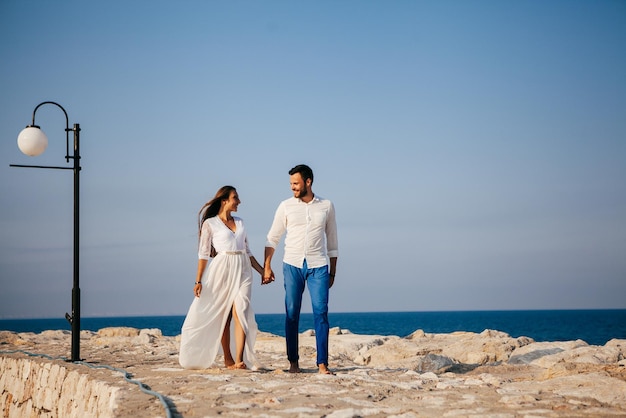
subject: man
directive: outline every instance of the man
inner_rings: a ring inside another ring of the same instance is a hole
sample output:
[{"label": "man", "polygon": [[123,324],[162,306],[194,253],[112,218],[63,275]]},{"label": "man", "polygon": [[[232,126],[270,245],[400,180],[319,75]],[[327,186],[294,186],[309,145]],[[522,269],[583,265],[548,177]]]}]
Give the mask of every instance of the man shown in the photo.
[{"label": "man", "polygon": [[337,232],[334,207],[331,201],[315,195],[312,190],[313,174],[312,169],[305,165],[298,165],[289,171],[291,189],[294,197],[281,202],[276,211],[273,223],[267,237],[263,280],[264,284],[272,282],[275,278],[270,264],[275,250],[282,236],[286,231],[283,265],[285,296],[286,322],[285,326],[287,354],[290,365],[289,373],[300,373],[298,350],[299,321],[303,291],[307,282],[309,290],[314,318],[317,354],[317,365],[321,374],[332,374],[328,368],[328,337],[329,333],[328,312],[328,303],[329,289],[334,282],[338,252]]}]

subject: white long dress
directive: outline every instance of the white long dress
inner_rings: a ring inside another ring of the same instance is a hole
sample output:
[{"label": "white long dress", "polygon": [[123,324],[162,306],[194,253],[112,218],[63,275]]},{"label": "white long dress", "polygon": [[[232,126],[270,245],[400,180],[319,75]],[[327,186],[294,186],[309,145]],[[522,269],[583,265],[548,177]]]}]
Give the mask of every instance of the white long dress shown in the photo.
[{"label": "white long dress", "polygon": [[[246,334],[244,353],[244,361],[249,369],[257,369],[258,363],[253,351],[258,329],[251,303],[252,273],[250,259],[251,255],[243,222],[240,218],[234,217],[236,228],[234,233],[216,216],[204,221],[201,229],[199,249],[199,258],[209,260],[211,243],[218,254],[209,263],[202,276],[202,291],[200,297],[195,297],[190,307],[182,327],[179,360],[180,366],[190,369],[204,369],[212,366],[218,354],[222,353],[221,339],[226,322],[234,304],[241,324]],[[234,322],[231,326],[231,353],[235,356]]]}]

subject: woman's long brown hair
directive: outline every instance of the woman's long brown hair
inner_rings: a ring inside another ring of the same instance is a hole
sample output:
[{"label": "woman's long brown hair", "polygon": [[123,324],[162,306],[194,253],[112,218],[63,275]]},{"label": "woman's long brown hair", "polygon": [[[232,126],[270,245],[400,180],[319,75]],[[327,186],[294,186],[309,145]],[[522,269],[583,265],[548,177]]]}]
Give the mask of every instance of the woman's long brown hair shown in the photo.
[{"label": "woman's long brown hair", "polygon": [[202,227],[203,222],[208,218],[216,216],[219,212],[221,205],[222,200],[228,200],[232,192],[237,190],[232,186],[227,185],[221,187],[216,193],[213,199],[203,205],[198,215],[198,220],[199,234],[200,234]]}]

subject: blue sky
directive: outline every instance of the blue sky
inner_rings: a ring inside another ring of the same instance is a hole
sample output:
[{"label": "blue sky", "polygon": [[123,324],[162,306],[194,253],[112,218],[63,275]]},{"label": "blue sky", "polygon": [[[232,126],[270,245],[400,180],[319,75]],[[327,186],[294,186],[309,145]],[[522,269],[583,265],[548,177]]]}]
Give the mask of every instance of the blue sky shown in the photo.
[{"label": "blue sky", "polygon": [[[72,267],[72,172],[10,168],[9,164],[64,165],[64,114],[53,105],[39,108],[36,121],[49,136],[49,148],[41,157],[24,157],[16,147],[16,136],[31,120],[34,107],[46,99],[60,103],[81,127],[81,280],[83,316],[184,315],[191,302],[197,262],[197,211],[224,183],[237,186],[242,202],[238,215],[245,220],[253,253],[261,260],[266,235],[278,202],[290,196],[288,170],[298,163],[308,163],[315,171],[314,192],[335,202],[339,225],[340,253],[336,284],[331,293],[330,311],[399,311],[626,308],[626,3],[619,1],[228,1],[154,1],[61,2],[5,0],[0,3],[0,317],[61,317],[71,309]],[[271,286],[254,285],[252,302],[257,313],[283,312],[282,276]],[[274,257],[273,270],[280,272],[281,251]]]}]

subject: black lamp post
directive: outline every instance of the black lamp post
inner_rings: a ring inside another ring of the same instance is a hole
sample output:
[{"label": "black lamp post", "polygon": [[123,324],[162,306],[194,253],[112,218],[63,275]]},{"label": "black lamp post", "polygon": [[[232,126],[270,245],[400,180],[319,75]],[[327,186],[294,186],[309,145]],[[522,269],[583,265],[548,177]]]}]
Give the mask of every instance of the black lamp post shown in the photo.
[{"label": "black lamp post", "polygon": [[[75,124],[70,128],[67,112],[60,104],[50,101],[45,101],[35,107],[32,118],[32,125],[28,125],[18,136],[18,146],[23,153],[30,156],[37,156],[44,152],[47,146],[48,139],[39,126],[35,125],[35,114],[41,105],[50,104],[55,105],[61,109],[65,115],[66,123],[66,163],[73,159],[73,167],[26,165],[10,164],[11,167],[43,168],[50,169],[73,170],[74,184],[74,224],[73,247],[73,278],[72,301],[72,315],[66,313],[65,317],[71,325],[72,334],[71,347],[71,361],[80,361],[80,298],[79,275],[79,178],[80,170],[79,135],[80,129],[79,124]],[[73,156],[69,156],[69,132],[74,132],[74,151]]]}]

